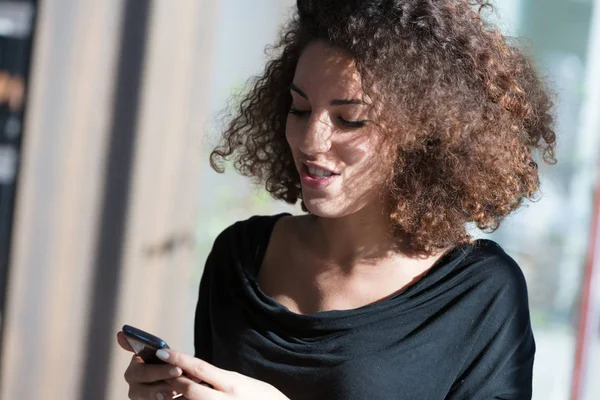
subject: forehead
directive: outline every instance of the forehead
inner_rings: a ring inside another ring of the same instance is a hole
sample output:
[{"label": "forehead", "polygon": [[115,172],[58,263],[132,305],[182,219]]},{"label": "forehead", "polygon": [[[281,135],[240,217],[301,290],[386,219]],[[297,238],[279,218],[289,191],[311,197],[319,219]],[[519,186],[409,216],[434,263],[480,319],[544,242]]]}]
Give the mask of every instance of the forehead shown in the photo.
[{"label": "forehead", "polygon": [[294,84],[300,87],[310,98],[314,96],[347,97],[357,98],[361,99],[363,97],[359,72],[352,57],[343,50],[331,46],[321,41],[309,43],[300,56],[296,69],[294,79]]}]

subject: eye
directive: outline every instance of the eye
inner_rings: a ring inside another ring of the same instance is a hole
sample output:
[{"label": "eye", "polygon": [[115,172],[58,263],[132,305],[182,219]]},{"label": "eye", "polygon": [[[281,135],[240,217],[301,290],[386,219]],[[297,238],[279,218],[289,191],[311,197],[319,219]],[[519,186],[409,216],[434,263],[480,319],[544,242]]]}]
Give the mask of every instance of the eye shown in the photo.
[{"label": "eye", "polygon": [[300,110],[292,106],[289,111],[290,114],[297,116],[304,116],[309,114],[311,112],[308,110]]},{"label": "eye", "polygon": [[355,129],[364,127],[366,125],[367,121],[368,120],[354,121],[349,121],[344,119],[340,117],[338,117],[338,118],[342,125],[346,127]]}]

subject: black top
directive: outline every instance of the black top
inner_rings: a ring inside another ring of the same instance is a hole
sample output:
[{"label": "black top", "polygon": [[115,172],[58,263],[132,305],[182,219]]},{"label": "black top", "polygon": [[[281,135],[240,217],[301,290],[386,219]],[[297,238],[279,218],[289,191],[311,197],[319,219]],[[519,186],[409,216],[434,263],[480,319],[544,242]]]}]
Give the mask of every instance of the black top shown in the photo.
[{"label": "black top", "polygon": [[431,400],[442,399],[531,399],[532,373],[535,345],[530,323],[526,284],[521,269],[495,242],[480,239],[472,245],[463,245],[444,255],[420,280],[385,300],[352,310],[328,311],[307,315],[293,313],[260,290],[256,279],[274,224],[280,216],[259,216],[234,224],[219,235],[208,258],[201,282],[195,322],[195,355],[217,366],[270,383],[292,399],[330,400],[375,399]]}]

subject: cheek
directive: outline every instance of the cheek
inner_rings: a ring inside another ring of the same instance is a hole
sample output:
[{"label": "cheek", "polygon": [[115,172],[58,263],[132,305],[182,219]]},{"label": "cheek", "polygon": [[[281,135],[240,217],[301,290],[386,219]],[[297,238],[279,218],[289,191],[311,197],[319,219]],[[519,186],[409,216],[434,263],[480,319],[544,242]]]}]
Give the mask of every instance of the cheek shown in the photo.
[{"label": "cheek", "polygon": [[377,156],[375,149],[371,140],[364,136],[352,139],[339,145],[340,152],[344,160],[347,165],[354,165],[363,162],[369,162],[370,159]]}]

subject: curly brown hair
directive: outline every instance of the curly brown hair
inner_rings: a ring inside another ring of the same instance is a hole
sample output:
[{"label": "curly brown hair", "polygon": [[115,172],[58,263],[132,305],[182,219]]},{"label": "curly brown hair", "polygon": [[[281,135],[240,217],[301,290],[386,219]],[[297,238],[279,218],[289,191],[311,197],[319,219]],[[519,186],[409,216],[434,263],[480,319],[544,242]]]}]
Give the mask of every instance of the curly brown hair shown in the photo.
[{"label": "curly brown hair", "polygon": [[297,0],[297,13],[285,27],[262,76],[258,77],[240,103],[238,110],[224,133],[222,143],[210,153],[211,167],[222,173],[222,161],[234,154],[234,166],[241,174],[252,177],[264,184],[273,197],[294,204],[302,197],[300,179],[285,137],[286,120],[291,104],[290,87],[300,55],[309,43],[319,40],[346,51],[354,58],[366,93],[381,105],[381,121],[395,149],[390,177],[385,189],[391,207],[389,217],[396,233],[413,252],[427,256],[447,247],[470,241],[465,224],[470,222],[485,230],[496,230],[503,218],[520,206],[525,198],[533,199],[539,187],[538,165],[534,160],[534,153],[539,152],[546,163],[554,164],[555,135],[553,126],[552,103],[544,84],[523,52],[491,25],[484,22],[481,11],[492,6],[486,0]]}]

